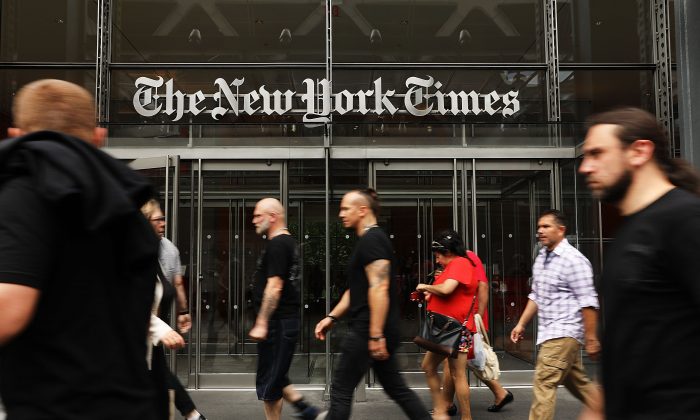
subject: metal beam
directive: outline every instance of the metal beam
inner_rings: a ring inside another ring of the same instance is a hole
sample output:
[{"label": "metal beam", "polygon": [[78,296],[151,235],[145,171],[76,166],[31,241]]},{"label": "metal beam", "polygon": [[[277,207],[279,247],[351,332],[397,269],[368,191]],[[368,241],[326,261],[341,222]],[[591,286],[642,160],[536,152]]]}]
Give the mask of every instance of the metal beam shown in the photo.
[{"label": "metal beam", "polygon": [[680,122],[681,156],[688,160],[696,167],[700,168],[700,107],[693,102],[700,99],[700,75],[697,70],[700,66],[700,51],[697,46],[700,45],[700,27],[696,24],[700,18],[700,3],[696,0],[675,0],[675,16],[676,34],[678,94],[679,118]]},{"label": "metal beam", "polygon": [[678,145],[674,144],[673,123],[673,109],[671,57],[670,34],[670,28],[668,12],[669,8],[668,4],[669,0],[653,0],[653,13],[655,34],[654,51],[654,60],[656,64],[656,69],[655,78],[657,94],[655,95],[656,99],[656,110],[657,118],[662,124],[672,145],[671,151],[672,156]]},{"label": "metal beam", "polygon": [[111,19],[112,5],[112,0],[98,0],[98,8],[96,66],[96,86],[95,90],[96,108],[96,118],[99,123],[108,122],[108,115],[110,83],[109,81],[110,75],[109,67],[111,56],[111,33],[112,23]]}]

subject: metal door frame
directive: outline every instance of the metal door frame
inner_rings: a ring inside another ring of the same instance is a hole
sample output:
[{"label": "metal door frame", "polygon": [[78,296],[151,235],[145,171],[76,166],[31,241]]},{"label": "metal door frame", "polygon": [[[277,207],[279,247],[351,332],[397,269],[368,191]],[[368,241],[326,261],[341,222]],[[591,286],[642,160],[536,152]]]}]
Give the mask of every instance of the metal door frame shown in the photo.
[{"label": "metal door frame", "polygon": [[[204,178],[206,172],[233,171],[270,171],[279,173],[279,190],[280,194],[277,198],[282,202],[286,210],[288,203],[287,170],[287,161],[277,162],[265,161],[261,162],[241,161],[220,161],[200,159],[193,163],[193,178],[196,170],[197,178],[197,188],[196,257],[196,271],[197,291],[195,312],[196,316],[196,335],[194,371],[191,375],[194,382],[194,388],[253,387],[254,383],[255,373],[240,373],[230,372],[224,373],[202,372],[201,319],[202,308],[201,283],[204,275],[202,271],[202,259],[204,192]],[[234,245],[235,240],[240,244],[245,243],[245,231],[242,224],[246,222],[246,205],[252,194],[248,191],[225,198],[229,214],[229,267],[231,267],[234,249],[240,248]],[[241,281],[245,268],[245,262],[242,257],[240,266],[228,271],[229,308],[231,304],[232,286],[238,285],[240,290],[236,290],[238,297],[245,296],[245,282]],[[243,206],[242,219],[232,213],[234,200],[237,208]],[[234,225],[240,227],[241,234],[240,238],[235,238],[232,231]],[[240,332],[244,328],[242,315],[236,328]],[[230,309],[227,318],[230,326],[232,315]]]},{"label": "metal door frame", "polygon": [[[477,194],[476,181],[477,171],[496,170],[504,172],[513,171],[529,171],[533,173],[540,171],[548,172],[550,188],[550,208],[560,208],[560,190],[556,174],[559,163],[555,160],[545,160],[541,159],[523,160],[484,160],[472,159],[471,172],[471,186],[472,218],[471,222],[472,230],[473,251],[478,254],[477,228],[478,224],[477,211]],[[538,215],[534,198],[535,192],[534,178],[528,182],[529,211],[530,215],[531,245],[533,250],[537,250],[537,242],[535,238],[536,226]],[[532,381],[532,370],[515,370],[513,371],[504,371],[501,380],[506,385],[529,385]],[[493,297],[490,287],[489,314],[493,314],[492,307]],[[537,317],[531,321],[535,332],[537,331]],[[537,347],[535,343],[534,357],[537,358]]]},{"label": "metal door frame", "polygon": [[[151,169],[165,169],[165,189],[164,194],[165,198],[164,203],[163,213],[167,221],[165,235],[177,248],[178,244],[179,188],[180,156],[176,155],[167,155],[159,157],[138,158],[129,162],[128,166],[137,171]],[[177,372],[177,351],[170,351],[170,356],[168,362],[172,372]],[[174,300],[171,310],[170,325],[175,325],[176,321],[176,303]],[[172,194],[170,190],[170,184],[172,174]],[[188,299],[188,305],[192,302]]]}]

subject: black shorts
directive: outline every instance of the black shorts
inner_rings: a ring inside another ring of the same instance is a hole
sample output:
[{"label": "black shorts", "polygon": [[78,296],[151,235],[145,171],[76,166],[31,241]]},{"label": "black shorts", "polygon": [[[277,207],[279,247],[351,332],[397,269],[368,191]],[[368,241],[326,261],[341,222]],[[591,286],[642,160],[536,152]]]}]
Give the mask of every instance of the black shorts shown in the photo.
[{"label": "black shorts", "polygon": [[288,373],[291,364],[298,338],[300,327],[300,321],[297,317],[288,319],[270,320],[268,328],[268,336],[266,340],[258,343],[258,359],[256,381],[256,388],[258,399],[265,401],[276,401],[282,398],[282,389],[290,384]]}]

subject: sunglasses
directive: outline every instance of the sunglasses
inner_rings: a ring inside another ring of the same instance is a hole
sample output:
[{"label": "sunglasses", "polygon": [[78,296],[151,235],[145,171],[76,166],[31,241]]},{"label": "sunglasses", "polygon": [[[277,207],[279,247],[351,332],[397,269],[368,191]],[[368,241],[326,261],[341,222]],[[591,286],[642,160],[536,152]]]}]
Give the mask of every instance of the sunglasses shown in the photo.
[{"label": "sunglasses", "polygon": [[440,243],[436,241],[432,241],[431,245],[431,249],[436,252],[446,252],[448,251],[447,247]]}]

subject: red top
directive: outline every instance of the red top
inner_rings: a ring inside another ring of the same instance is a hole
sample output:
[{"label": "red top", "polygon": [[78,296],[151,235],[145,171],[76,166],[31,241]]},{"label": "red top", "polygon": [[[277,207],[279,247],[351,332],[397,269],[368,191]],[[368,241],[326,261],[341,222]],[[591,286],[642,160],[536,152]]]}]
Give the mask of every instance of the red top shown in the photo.
[{"label": "red top", "polygon": [[[478,282],[484,282],[488,284],[488,279],[484,267],[483,263],[477,255],[473,252],[469,250],[467,253],[468,257],[476,264],[475,271],[475,277]],[[484,314],[482,318],[485,329],[488,331],[489,326],[488,321],[488,312],[486,308]],[[478,299],[475,305],[474,312],[478,314],[479,308],[479,304]]]},{"label": "red top", "polygon": [[[448,279],[456,280],[460,283],[453,292],[444,297],[433,294],[427,304],[427,310],[449,316],[463,323],[468,314],[477,289],[477,282],[475,278],[475,268],[465,257],[455,257],[445,268],[443,272],[434,281],[433,285],[439,285],[443,283]],[[476,302],[470,316],[470,327],[473,326],[473,314],[477,311]]]}]

